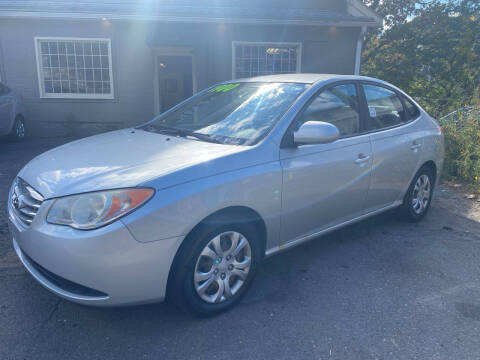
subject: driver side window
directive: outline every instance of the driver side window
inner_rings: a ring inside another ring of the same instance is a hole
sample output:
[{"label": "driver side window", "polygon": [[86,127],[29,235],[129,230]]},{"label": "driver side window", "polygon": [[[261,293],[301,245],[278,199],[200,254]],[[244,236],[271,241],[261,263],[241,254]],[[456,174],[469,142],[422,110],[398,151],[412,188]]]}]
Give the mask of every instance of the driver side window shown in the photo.
[{"label": "driver side window", "polygon": [[304,111],[299,120],[298,126],[308,121],[318,121],[330,123],[337,127],[341,136],[350,136],[360,132],[360,116],[359,103],[356,88],[354,84],[343,84],[325,90],[318,94],[310,104]]}]

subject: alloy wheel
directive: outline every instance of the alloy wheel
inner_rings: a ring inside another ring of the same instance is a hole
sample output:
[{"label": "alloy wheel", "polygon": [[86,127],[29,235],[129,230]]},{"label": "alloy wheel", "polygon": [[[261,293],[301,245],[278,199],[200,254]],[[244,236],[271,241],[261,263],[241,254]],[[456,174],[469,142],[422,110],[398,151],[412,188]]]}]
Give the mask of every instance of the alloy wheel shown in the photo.
[{"label": "alloy wheel", "polygon": [[219,234],[209,241],[200,254],[195,267],[194,276],[194,284],[196,292],[202,300],[208,303],[220,303],[225,301],[232,297],[241,289],[245,282],[249,273],[252,261],[252,253],[250,244],[246,237],[238,232],[232,231]]},{"label": "alloy wheel", "polygon": [[412,205],[413,209],[416,214],[421,214],[427,207],[430,200],[431,190],[431,184],[428,175],[423,174],[416,181],[413,193],[412,201]]},{"label": "alloy wheel", "polygon": [[22,120],[18,119],[17,120],[15,123],[15,134],[18,140],[19,139],[23,139],[25,135],[25,130],[24,125]]}]

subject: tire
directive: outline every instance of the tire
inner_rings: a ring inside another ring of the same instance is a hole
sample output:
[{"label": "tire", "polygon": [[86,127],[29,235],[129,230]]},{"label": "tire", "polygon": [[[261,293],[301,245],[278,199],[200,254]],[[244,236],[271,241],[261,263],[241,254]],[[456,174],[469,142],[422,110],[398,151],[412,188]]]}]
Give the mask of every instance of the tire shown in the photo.
[{"label": "tire", "polygon": [[[187,237],[178,254],[172,266],[167,293],[168,300],[180,308],[194,313],[200,316],[212,316],[232,308],[244,296],[251,285],[256,273],[260,258],[260,243],[255,226],[250,223],[238,223],[224,224],[202,226]],[[241,248],[235,256],[229,250]],[[220,244],[220,250],[215,246]]]},{"label": "tire", "polygon": [[19,142],[24,140],[25,138],[25,122],[22,116],[21,115],[17,115],[14,122],[12,129],[9,136],[12,141]]},{"label": "tire", "polygon": [[418,171],[409,187],[406,195],[405,196],[403,204],[400,209],[404,219],[410,222],[417,222],[423,219],[429,210],[433,195],[435,181],[435,177],[434,173],[430,167],[424,166]]}]

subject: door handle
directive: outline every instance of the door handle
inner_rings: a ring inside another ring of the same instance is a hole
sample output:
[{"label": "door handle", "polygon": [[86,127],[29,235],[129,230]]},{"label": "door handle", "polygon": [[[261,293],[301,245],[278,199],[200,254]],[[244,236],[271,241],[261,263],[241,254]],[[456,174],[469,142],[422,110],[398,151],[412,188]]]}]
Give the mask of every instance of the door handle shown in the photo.
[{"label": "door handle", "polygon": [[371,156],[367,156],[363,154],[359,154],[357,159],[355,161],[356,164],[362,164],[368,161],[369,161],[370,157]]},{"label": "door handle", "polygon": [[422,146],[422,144],[415,141],[414,140],[412,147],[411,145],[411,150],[415,150],[421,148]]}]

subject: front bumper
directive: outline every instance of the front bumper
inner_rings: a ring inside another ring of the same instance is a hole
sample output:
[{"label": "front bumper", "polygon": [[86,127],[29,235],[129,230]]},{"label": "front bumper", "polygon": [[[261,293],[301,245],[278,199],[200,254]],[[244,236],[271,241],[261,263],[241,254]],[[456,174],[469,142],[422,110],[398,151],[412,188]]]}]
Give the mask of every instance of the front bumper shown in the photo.
[{"label": "front bumper", "polygon": [[170,267],[182,239],[179,237],[145,243],[141,243],[135,239],[120,220],[100,229],[88,231],[76,230],[68,227],[49,224],[44,220],[49,201],[45,201],[29,227],[22,226],[9,208],[9,226],[13,239],[13,245],[18,256],[30,274],[46,288],[65,299],[88,305],[108,306],[136,304],[160,301],[164,300]]}]

